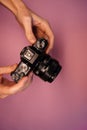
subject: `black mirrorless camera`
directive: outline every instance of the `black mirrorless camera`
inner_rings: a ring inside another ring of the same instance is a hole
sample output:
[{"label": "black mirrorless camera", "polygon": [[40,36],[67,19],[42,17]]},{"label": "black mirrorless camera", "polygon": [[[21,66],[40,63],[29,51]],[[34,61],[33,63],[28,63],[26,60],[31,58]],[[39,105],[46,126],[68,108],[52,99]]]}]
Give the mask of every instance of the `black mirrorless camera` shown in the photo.
[{"label": "black mirrorless camera", "polygon": [[33,73],[38,76],[45,81],[47,81],[51,83],[57,76],[61,69],[61,67],[58,62],[58,61],[52,58],[51,57],[51,56],[45,53],[48,46],[48,41],[46,39],[42,38],[40,39],[38,39],[36,43],[31,46],[28,46],[23,49],[20,54],[21,61],[20,62],[15,70],[11,73],[12,79],[16,82],[18,82],[22,77],[27,76],[31,71],[35,72]]}]

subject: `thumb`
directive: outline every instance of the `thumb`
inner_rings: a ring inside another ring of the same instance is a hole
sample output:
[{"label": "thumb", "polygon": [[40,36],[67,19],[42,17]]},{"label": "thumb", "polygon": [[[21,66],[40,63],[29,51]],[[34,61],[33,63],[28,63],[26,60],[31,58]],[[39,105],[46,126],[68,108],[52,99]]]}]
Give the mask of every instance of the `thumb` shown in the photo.
[{"label": "thumb", "polygon": [[8,66],[0,67],[0,75],[5,74],[11,73],[15,68],[16,70],[17,64],[13,64],[15,65]]},{"label": "thumb", "polygon": [[23,24],[26,36],[28,40],[31,44],[35,43],[36,39],[36,38],[33,32],[32,25],[32,19],[28,17],[27,16],[24,20]]}]

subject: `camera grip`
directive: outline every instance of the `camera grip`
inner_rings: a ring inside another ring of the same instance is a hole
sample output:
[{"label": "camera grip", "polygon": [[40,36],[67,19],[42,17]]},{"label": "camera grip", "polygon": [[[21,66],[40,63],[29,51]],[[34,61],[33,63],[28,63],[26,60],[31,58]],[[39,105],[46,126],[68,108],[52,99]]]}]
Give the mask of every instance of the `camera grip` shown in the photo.
[{"label": "camera grip", "polygon": [[19,80],[25,76],[27,76],[31,70],[31,67],[24,63],[25,62],[20,62],[17,67],[12,73],[11,71],[11,76],[14,82],[15,80],[16,84]]}]

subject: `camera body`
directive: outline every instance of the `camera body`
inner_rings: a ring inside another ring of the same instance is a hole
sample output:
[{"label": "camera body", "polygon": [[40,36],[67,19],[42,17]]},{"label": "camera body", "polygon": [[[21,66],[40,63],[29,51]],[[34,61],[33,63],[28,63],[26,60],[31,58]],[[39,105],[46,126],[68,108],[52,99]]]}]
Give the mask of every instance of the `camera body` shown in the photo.
[{"label": "camera body", "polygon": [[61,69],[61,66],[60,66],[58,61],[52,58],[51,57],[51,56],[45,53],[48,46],[48,41],[46,39],[42,38],[41,38],[37,40],[36,43],[31,46],[28,46],[23,49],[20,54],[20,58],[21,60],[17,67],[11,74],[12,79],[16,82],[17,82],[22,78],[25,76],[27,76],[32,70],[34,74],[38,76],[45,81],[47,81],[51,83],[57,76]]}]

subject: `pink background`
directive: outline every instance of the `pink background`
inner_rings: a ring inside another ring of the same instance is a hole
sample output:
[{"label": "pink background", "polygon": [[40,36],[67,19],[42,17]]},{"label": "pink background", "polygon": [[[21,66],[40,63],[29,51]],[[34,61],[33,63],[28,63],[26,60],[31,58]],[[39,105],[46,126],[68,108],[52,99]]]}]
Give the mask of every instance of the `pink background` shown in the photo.
[{"label": "pink background", "polygon": [[[24,0],[27,5],[34,11],[49,21],[53,29],[55,36],[55,42],[54,47],[51,53],[52,57],[54,57],[59,60],[63,68],[61,72],[54,82],[51,84],[43,82],[40,78],[34,76],[34,80],[28,89],[23,92],[16,95],[11,96],[5,99],[4,100],[0,99],[0,130],[87,130],[87,1],[85,0],[30,0]],[[19,54],[23,47],[29,44],[20,25],[16,22],[14,15],[7,9],[0,5],[0,66],[10,65],[19,62]]]}]

